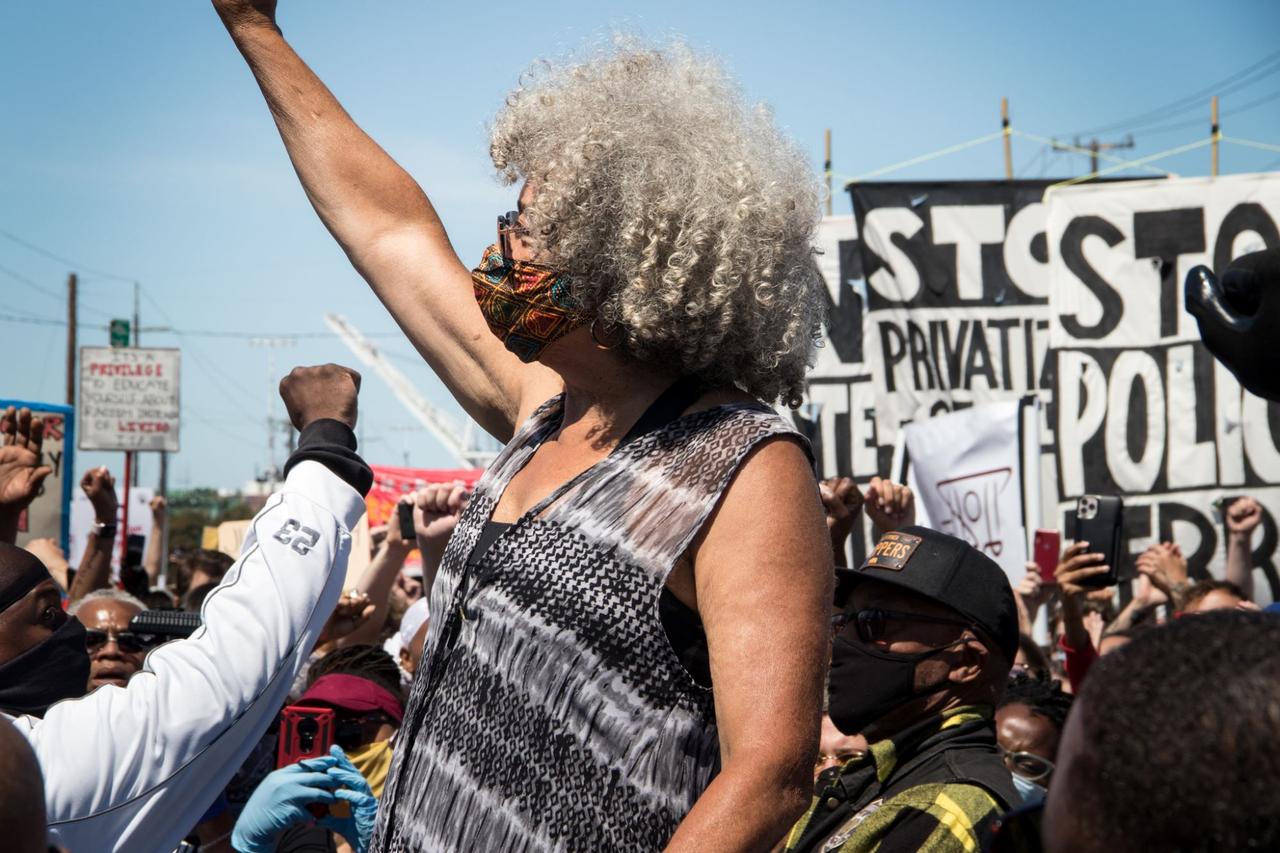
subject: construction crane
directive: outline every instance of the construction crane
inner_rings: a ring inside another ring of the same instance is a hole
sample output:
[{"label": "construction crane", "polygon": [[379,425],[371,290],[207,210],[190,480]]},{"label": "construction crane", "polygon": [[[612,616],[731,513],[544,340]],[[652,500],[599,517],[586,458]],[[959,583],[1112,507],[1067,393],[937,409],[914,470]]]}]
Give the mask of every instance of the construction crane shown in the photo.
[{"label": "construction crane", "polygon": [[451,454],[463,468],[484,468],[493,460],[499,449],[496,442],[489,438],[469,417],[462,422],[430,403],[416,388],[403,373],[389,362],[383,354],[343,317],[332,313],[325,313],[325,323],[352,351],[363,364],[373,369],[385,381],[396,398]]}]

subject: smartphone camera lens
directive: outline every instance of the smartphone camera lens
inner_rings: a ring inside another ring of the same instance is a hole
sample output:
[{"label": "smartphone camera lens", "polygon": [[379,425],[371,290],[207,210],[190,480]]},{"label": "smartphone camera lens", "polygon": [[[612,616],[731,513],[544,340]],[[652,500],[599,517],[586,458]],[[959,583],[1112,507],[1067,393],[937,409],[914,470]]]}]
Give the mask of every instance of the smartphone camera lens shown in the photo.
[{"label": "smartphone camera lens", "polygon": [[299,743],[303,750],[310,751],[313,747],[317,735],[319,731],[319,725],[315,719],[311,717],[305,717],[297,723],[297,731],[299,738]]}]

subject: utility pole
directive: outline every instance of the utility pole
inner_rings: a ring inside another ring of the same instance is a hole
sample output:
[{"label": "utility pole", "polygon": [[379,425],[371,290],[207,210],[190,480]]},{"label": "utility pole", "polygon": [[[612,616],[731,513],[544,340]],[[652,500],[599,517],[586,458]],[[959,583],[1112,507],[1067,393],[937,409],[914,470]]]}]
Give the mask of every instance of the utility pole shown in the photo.
[{"label": "utility pole", "polygon": [[[133,347],[137,348],[141,346],[140,341],[141,324],[140,319],[140,285],[138,281],[133,281],[133,314],[132,318],[133,330]],[[132,478],[135,485],[140,483],[139,471],[140,463],[140,453],[132,453]]]},{"label": "utility pole", "polygon": [[[1098,173],[1100,166],[1100,153],[1105,151],[1125,149],[1131,149],[1136,146],[1130,133],[1123,142],[1104,143],[1096,138],[1089,141],[1087,145],[1090,158],[1089,176]],[[1080,140],[1077,136],[1069,147],[1055,142],[1052,147],[1054,151],[1066,151],[1078,153],[1083,147]]]},{"label": "utility pole", "polygon": [[77,339],[77,277],[75,273],[69,273],[67,283],[68,301],[66,367],[66,402],[68,406],[75,407]]},{"label": "utility pole", "polygon": [[1218,96],[1214,95],[1211,100],[1211,176],[1219,176],[1219,142],[1221,135],[1219,120],[1219,105]]},{"label": "utility pole", "polygon": [[826,207],[826,216],[833,216],[832,181],[832,136],[830,128],[826,128],[824,136],[825,136],[825,141],[824,172],[827,192]]},{"label": "utility pole", "polygon": [[1004,164],[1006,181],[1013,181],[1013,170],[1011,144],[1011,128],[1008,103],[1008,97],[1001,97],[1001,114],[1003,141]]}]

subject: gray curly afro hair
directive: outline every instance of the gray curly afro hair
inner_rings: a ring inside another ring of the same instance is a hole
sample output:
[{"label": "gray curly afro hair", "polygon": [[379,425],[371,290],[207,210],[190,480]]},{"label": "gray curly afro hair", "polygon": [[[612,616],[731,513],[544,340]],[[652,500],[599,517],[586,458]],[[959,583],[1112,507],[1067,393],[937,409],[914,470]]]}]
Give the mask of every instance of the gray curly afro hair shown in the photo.
[{"label": "gray curly afro hair", "polygon": [[732,384],[761,399],[798,406],[820,329],[823,285],[810,251],[822,194],[804,156],[778,131],[767,109],[749,106],[719,64],[678,43],[656,50],[622,40],[583,63],[539,63],[525,75],[493,122],[490,153],[501,177],[509,184],[524,178],[536,191],[524,214],[528,242],[545,262],[573,273],[576,296],[629,357],[719,384]]}]

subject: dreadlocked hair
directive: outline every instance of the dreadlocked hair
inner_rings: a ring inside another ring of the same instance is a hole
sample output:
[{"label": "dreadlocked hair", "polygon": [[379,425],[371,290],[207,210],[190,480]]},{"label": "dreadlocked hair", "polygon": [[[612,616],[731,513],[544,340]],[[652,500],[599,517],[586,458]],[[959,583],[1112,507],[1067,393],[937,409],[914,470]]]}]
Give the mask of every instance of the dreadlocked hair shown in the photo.
[{"label": "dreadlocked hair", "polygon": [[383,687],[398,697],[401,691],[399,667],[389,654],[379,646],[364,644],[356,644],[333,650],[312,664],[308,672],[307,690],[322,676],[332,674],[346,674],[364,678]]},{"label": "dreadlocked hair", "polygon": [[1034,712],[1050,720],[1058,730],[1062,731],[1073,701],[1072,695],[1064,692],[1060,681],[1045,677],[1034,677],[1022,672],[1009,679],[999,706],[1003,707],[1013,704],[1024,704]]}]

